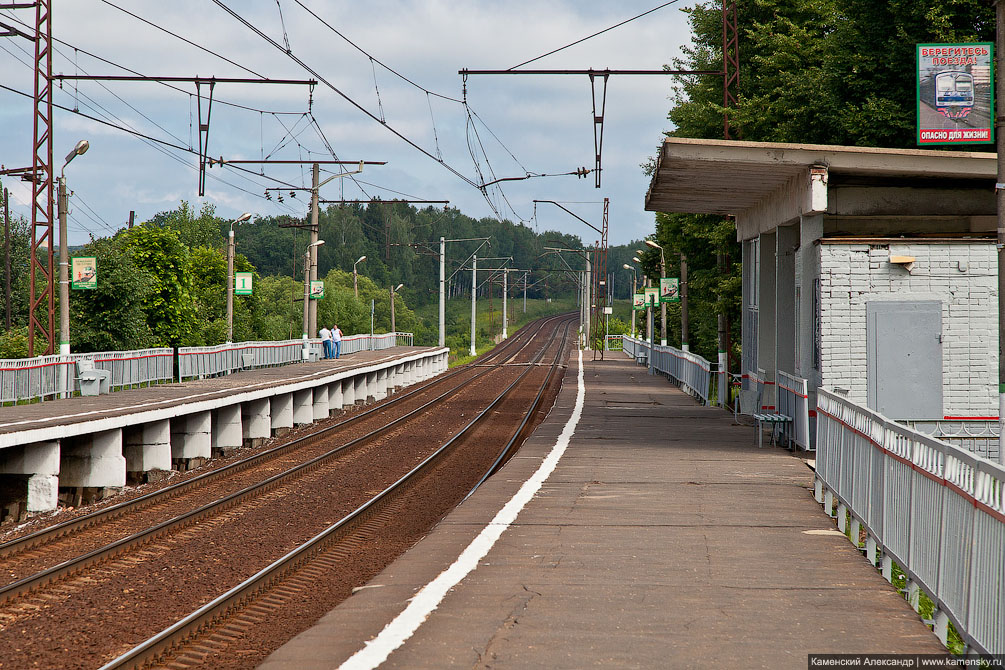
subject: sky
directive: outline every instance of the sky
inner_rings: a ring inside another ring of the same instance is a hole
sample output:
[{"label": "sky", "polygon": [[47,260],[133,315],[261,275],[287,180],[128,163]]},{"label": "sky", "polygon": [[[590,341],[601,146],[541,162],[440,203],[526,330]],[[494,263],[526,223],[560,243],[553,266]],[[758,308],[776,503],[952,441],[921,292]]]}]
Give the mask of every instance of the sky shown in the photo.
[{"label": "sky", "polygon": [[[555,175],[595,166],[590,79],[585,75],[469,75],[464,95],[459,69],[508,69],[659,6],[660,0],[605,2],[597,0],[511,0],[506,2],[425,0],[351,2],[328,0],[126,2],[122,0],[53,0],[52,27],[55,44],[54,75],[124,75],[121,65],[145,76],[315,79],[295,58],[324,78],[315,86],[217,83],[213,91],[208,154],[230,160],[349,160],[386,161],[386,165],[365,166],[361,174],[334,179],[320,189],[322,199],[444,199],[469,217],[502,217],[534,228],[575,234],[591,245],[600,235],[560,208],[533,200],[555,200],[600,229],[604,198],[610,198],[609,245],[623,244],[654,233],[654,214],[643,211],[648,178],[640,167],[655,151],[667,129],[673,78],[668,76],[611,76],[607,85],[602,157],[602,188],[595,188],[594,176],[551,176],[502,182],[485,197],[473,184],[529,174]],[[198,196],[198,160],[199,124],[195,83],[65,81],[53,83],[53,102],[174,145],[163,146],[59,108],[54,110],[53,151],[56,174],[78,140],[87,139],[91,148],[64,169],[70,191],[69,242],[74,246],[124,227],[132,209],[140,223],[187,200],[196,209],[209,202],[221,217],[307,214],[309,192],[265,191],[269,187],[310,186],[310,165],[245,165],[208,168],[205,197]],[[684,9],[696,0],[682,0],[523,67],[545,69],[660,69],[677,57],[691,38]],[[0,88],[0,163],[9,168],[31,166],[32,99]],[[33,43],[20,37],[0,38],[0,85],[31,95]],[[7,178],[13,213],[31,217],[29,184]],[[30,32],[34,27],[34,10],[0,11],[0,21]],[[322,180],[343,168],[323,165]],[[224,10],[227,6],[266,37]]]}]

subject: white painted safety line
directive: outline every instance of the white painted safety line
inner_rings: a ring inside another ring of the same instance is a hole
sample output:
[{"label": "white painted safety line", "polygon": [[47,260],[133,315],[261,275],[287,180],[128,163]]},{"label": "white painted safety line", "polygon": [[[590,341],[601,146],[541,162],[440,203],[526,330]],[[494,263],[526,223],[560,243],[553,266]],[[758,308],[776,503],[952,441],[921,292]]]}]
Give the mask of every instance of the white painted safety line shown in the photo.
[{"label": "white painted safety line", "polygon": [[582,351],[578,352],[579,371],[576,402],[572,413],[552,449],[535,472],[449,567],[420,590],[411,600],[408,606],[375,637],[339,666],[339,670],[373,670],[385,661],[392,652],[406,642],[439,605],[447,593],[476,568],[480,560],[484,558],[505,530],[509,528],[525,505],[531,500],[554,470],[568,446],[582,413],[585,397],[584,375],[582,365]]},{"label": "white painted safety line", "polygon": [[[324,371],[317,371],[296,377],[279,380],[275,380],[219,389],[212,391],[188,395],[162,400],[108,408],[58,416],[50,416],[34,419],[0,423],[0,429],[38,423],[60,422],[69,419],[75,419],[97,415],[103,415],[121,412],[129,413],[133,411],[170,404],[181,404],[209,396],[222,395],[231,395],[260,388],[281,385],[293,384],[313,378],[322,377],[331,374],[338,374],[339,370],[330,370]],[[370,365],[382,363],[396,358],[395,356],[385,356],[369,361],[364,361],[358,368],[366,367]],[[347,372],[355,368],[345,368]]]}]

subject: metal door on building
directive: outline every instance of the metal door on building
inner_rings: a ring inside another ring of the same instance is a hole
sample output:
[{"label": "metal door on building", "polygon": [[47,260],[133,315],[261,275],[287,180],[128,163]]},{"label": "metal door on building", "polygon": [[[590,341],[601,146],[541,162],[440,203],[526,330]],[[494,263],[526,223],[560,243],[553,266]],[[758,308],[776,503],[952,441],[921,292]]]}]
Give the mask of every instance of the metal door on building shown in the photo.
[{"label": "metal door on building", "polygon": [[868,407],[892,419],[942,418],[943,414],[943,388],[941,302],[937,301],[901,301],[891,302],[873,301],[867,303],[867,365]]}]

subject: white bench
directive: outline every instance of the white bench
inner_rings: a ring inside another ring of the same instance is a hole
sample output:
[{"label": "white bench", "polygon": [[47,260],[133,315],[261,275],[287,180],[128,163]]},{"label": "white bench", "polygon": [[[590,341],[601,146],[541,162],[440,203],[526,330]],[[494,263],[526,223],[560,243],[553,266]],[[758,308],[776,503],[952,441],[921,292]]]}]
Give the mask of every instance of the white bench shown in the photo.
[{"label": "white bench", "polygon": [[77,361],[76,365],[78,374],[77,378],[82,396],[96,396],[100,394],[108,394],[110,391],[110,379],[111,375],[110,371],[95,368],[93,360],[86,359]]}]

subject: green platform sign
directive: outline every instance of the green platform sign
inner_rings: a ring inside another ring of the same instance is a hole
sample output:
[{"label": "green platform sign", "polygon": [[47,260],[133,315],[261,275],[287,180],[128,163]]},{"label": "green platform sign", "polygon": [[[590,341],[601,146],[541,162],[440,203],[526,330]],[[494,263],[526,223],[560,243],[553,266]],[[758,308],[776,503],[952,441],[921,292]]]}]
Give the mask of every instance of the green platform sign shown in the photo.
[{"label": "green platform sign", "polygon": [[679,285],[679,278],[672,277],[670,278],[661,278],[660,283],[660,302],[665,303],[680,302]]},{"label": "green platform sign", "polygon": [[309,295],[310,299],[323,299],[325,296],[325,285],[323,280],[312,280],[310,283],[310,293]]},{"label": "green platform sign", "polygon": [[657,287],[648,287],[644,289],[645,301],[645,306],[656,306],[659,302],[659,297],[660,289]]},{"label": "green platform sign", "polygon": [[235,275],[235,287],[234,291],[235,295],[252,295],[253,285],[253,273],[249,272],[237,272]]},{"label": "green platform sign", "polygon": [[645,309],[645,295],[642,293],[635,293],[633,296],[633,309],[637,311],[641,311]]}]

